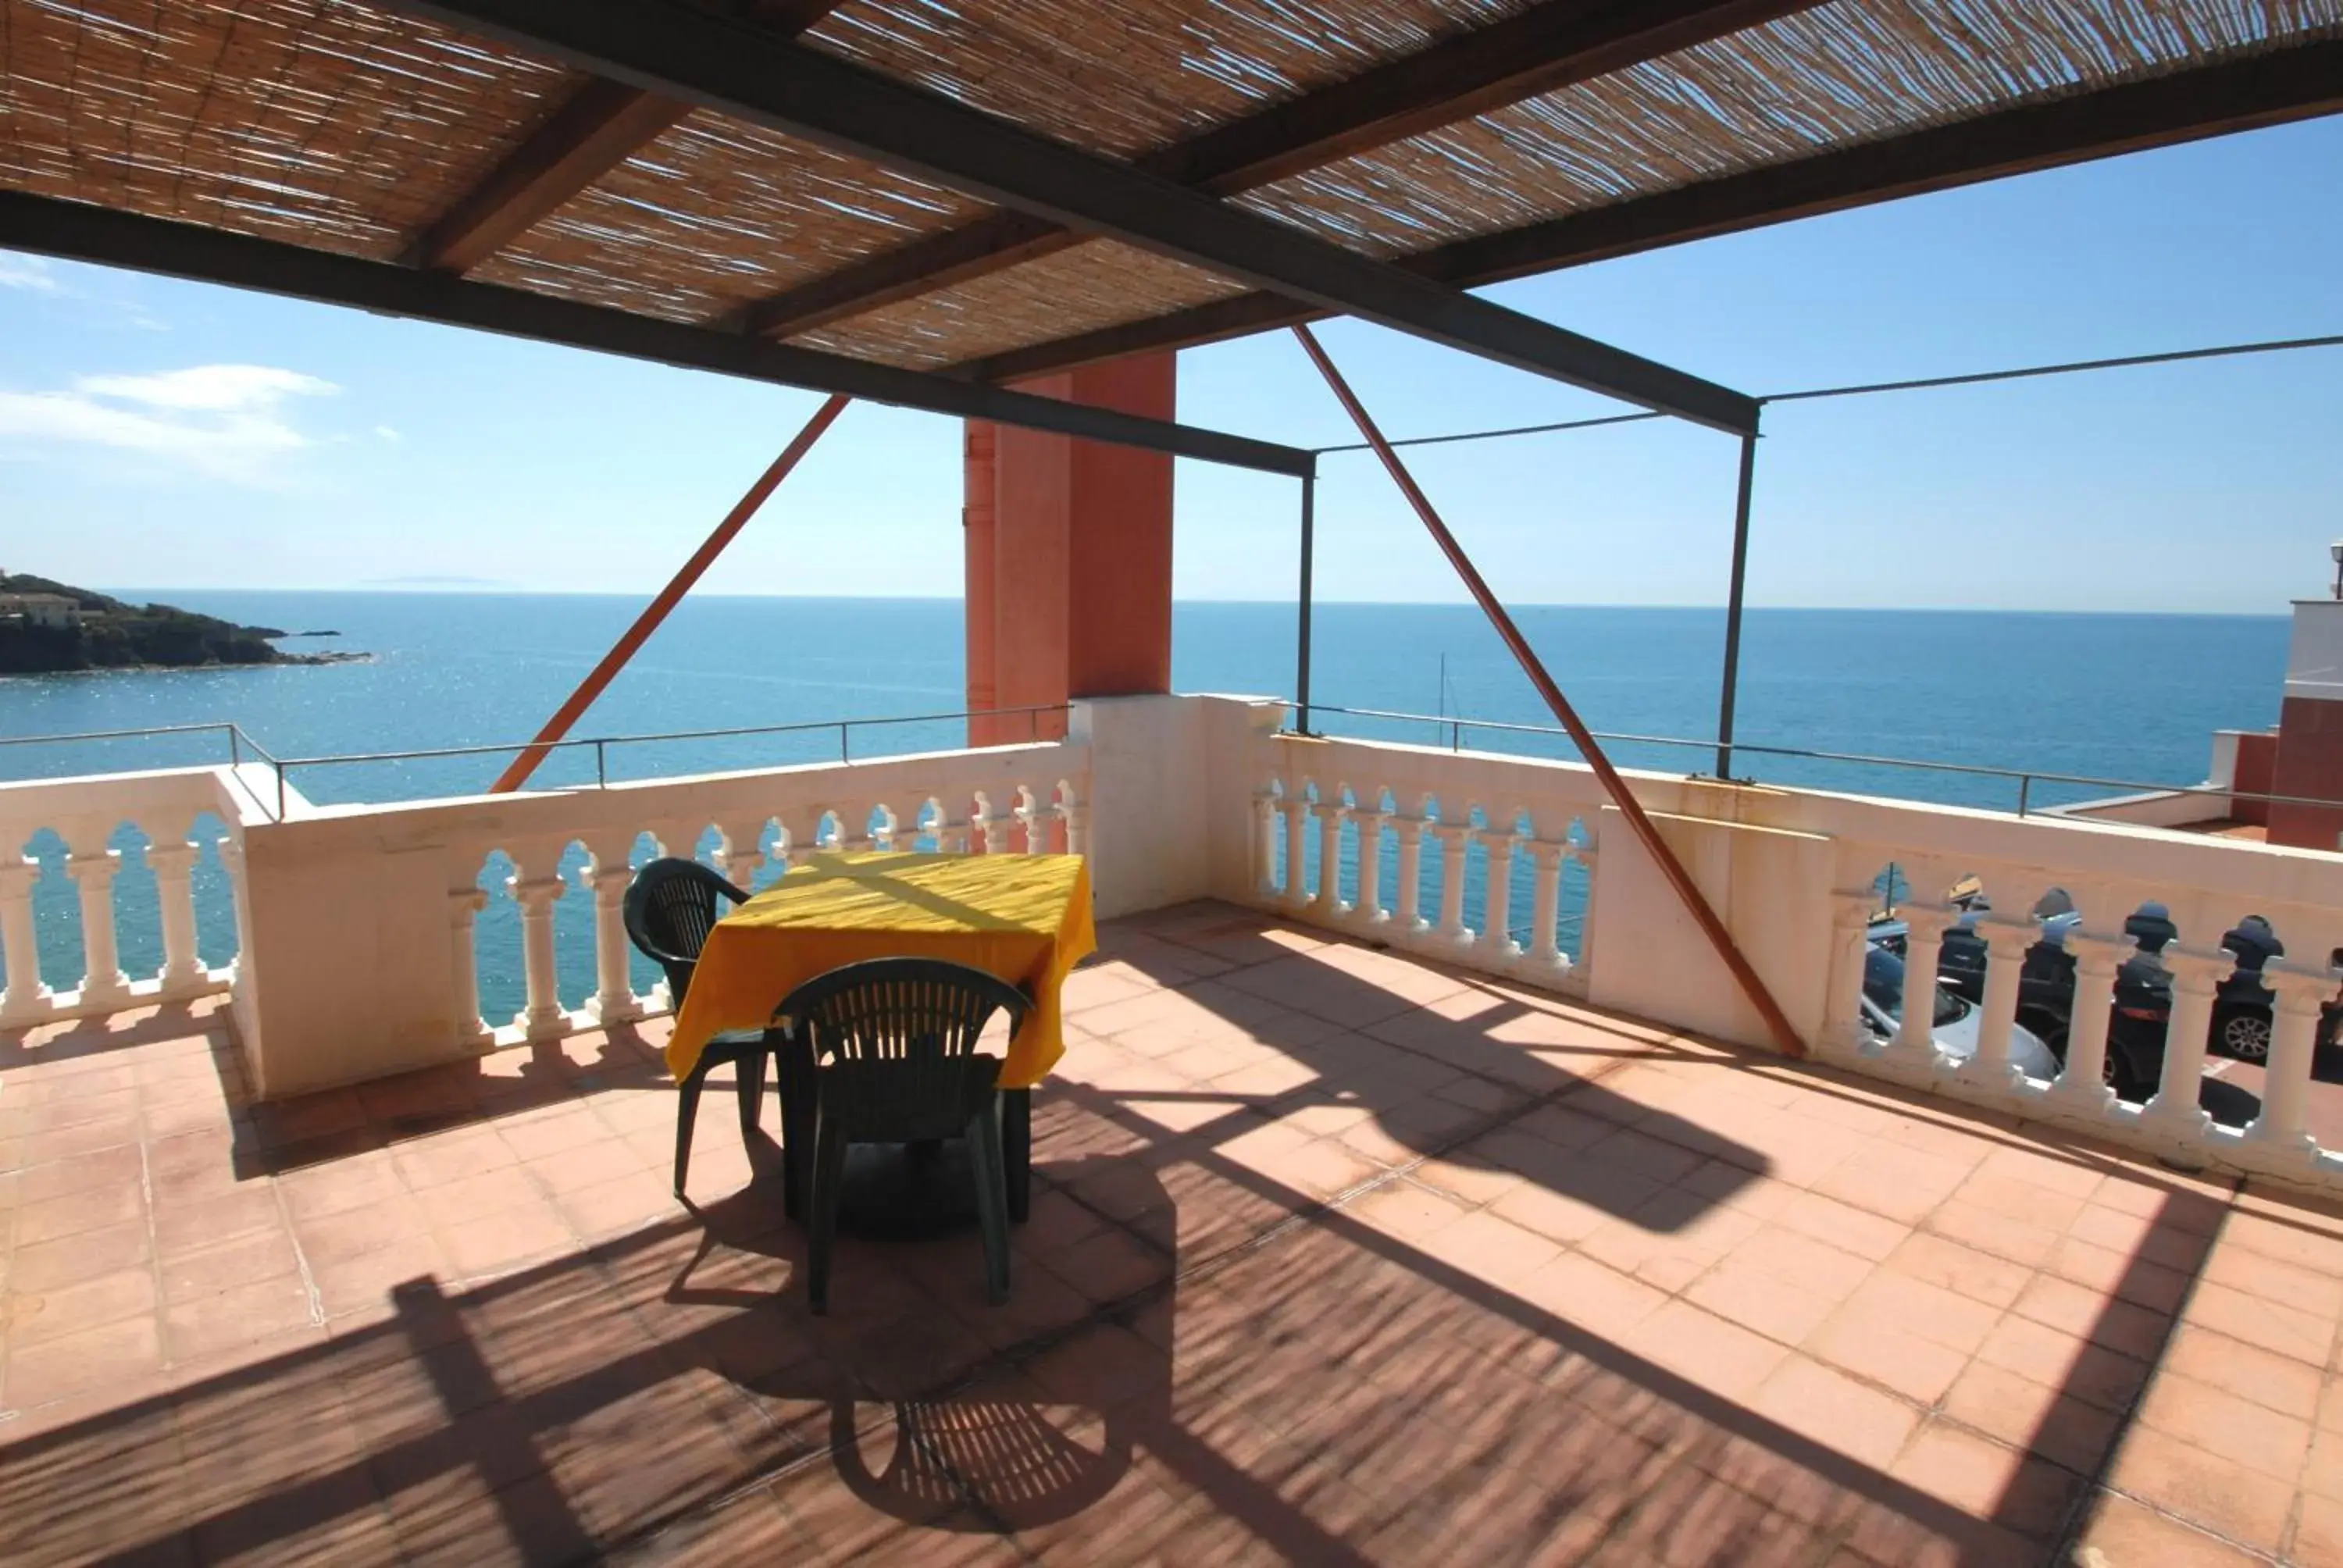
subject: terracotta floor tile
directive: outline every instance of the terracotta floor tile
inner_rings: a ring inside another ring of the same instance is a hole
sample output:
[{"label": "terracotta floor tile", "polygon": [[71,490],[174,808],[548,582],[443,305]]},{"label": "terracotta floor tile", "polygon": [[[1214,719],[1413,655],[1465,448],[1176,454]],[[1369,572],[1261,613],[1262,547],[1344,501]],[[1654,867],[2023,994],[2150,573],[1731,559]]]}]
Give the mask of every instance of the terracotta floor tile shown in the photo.
[{"label": "terracotta floor tile", "polygon": [[2162,1364],[2167,1371],[2217,1386],[2289,1417],[2309,1422],[2318,1415],[2322,1382],[2320,1371],[2308,1363],[2274,1353],[2189,1323],[2183,1323],[2174,1335]]},{"label": "terracotta floor tile", "polygon": [[1441,1227],[1419,1243],[1426,1253],[1481,1280],[1505,1285],[1534,1271],[1561,1254],[1560,1244],[1514,1224],[1487,1211],[1469,1212],[1453,1223]]},{"label": "terracotta floor tile", "polygon": [[195,1300],[239,1285],[297,1274],[300,1261],[290,1235],[281,1229],[249,1232],[206,1249],[178,1254],[161,1265],[165,1299],[174,1302]]},{"label": "terracotta floor tile", "polygon": [[574,1251],[579,1242],[554,1205],[539,1198],[528,1205],[504,1207],[462,1222],[436,1226],[436,1237],[458,1278],[476,1278],[507,1271]]},{"label": "terracotta floor tile", "polygon": [[156,1301],[153,1269],[139,1264],[41,1293],[15,1291],[5,1298],[6,1342],[18,1348],[39,1344],[130,1317],[153,1314]]},{"label": "terracotta floor tile", "polygon": [[2275,1553],[2280,1544],[2295,1499],[2294,1485],[2237,1464],[2146,1425],[2135,1425],[2125,1438],[2107,1481],[2110,1487],[2187,1521],[2266,1553]]},{"label": "terracotta floor tile", "polygon": [[1847,1300],[1847,1312],[1889,1327],[1903,1328],[1921,1338],[1966,1355],[1975,1354],[2003,1316],[1998,1309],[1938,1285],[1929,1283],[1894,1270],[1880,1270],[1865,1280]]},{"label": "terracotta floor tile", "polygon": [[2204,1533],[2120,1496],[2103,1496],[2097,1501],[2088,1523],[2077,1543],[2079,1550],[2097,1553],[2097,1561],[2114,1568],[2134,1563],[2163,1568],[2261,1568],[2267,1560],[2238,1550]]},{"label": "terracotta floor tile", "polygon": [[1744,1402],[1789,1359],[1789,1347],[1679,1300],[1664,1304],[1628,1332],[1625,1348],[1687,1378],[1703,1388],[1735,1402]]},{"label": "terracotta floor tile", "polygon": [[236,1190],[182,1207],[159,1206],[153,1219],[156,1253],[166,1262],[188,1252],[201,1251],[247,1234],[283,1231],[286,1223],[273,1183],[256,1181],[241,1184]]},{"label": "terracotta floor tile", "polygon": [[1876,1263],[1892,1254],[1911,1232],[1907,1225],[1811,1191],[1801,1192],[1783,1209],[1777,1222]]},{"label": "terracotta floor tile", "polygon": [[2011,1309],[2017,1315],[2090,1340],[2123,1353],[2146,1360],[2160,1353],[2171,1325],[2168,1318],[2097,1291],[2044,1273],[2032,1280]]},{"label": "terracotta floor tile", "polygon": [[2011,1261],[2030,1271],[2045,1267],[2062,1241],[2063,1232],[2039,1221],[2006,1215],[1965,1202],[1956,1196],[1934,1211],[1924,1222],[1925,1229],[1982,1252]]},{"label": "terracotta floor tile", "polygon": [[2181,1440],[2270,1476],[2290,1480],[2299,1473],[2308,1451],[2310,1430],[2308,1421],[2279,1413],[2223,1388],[2184,1376],[2167,1368],[2157,1376],[2140,1410],[2138,1420]]},{"label": "terracotta floor tile", "polygon": [[15,1195],[16,1204],[27,1205],[103,1189],[137,1189],[145,1180],[145,1166],[139,1147],[133,1145],[99,1151],[23,1170]]},{"label": "terracotta floor tile", "polygon": [[2278,1355],[2321,1366],[2328,1364],[2335,1338],[2335,1324],[2273,1300],[2258,1297],[2210,1281],[2200,1281],[2191,1295],[2183,1320]]},{"label": "terracotta floor tile", "polygon": [[2290,1553],[2293,1561],[2305,1564],[2343,1562],[2343,1502],[2329,1496],[2307,1495],[2301,1501]]},{"label": "terracotta floor tile", "polygon": [[1840,1302],[1735,1259],[1703,1277],[1684,1293],[1687,1300],[1739,1324],[1789,1345],[1803,1343],[1837,1308]]},{"label": "terracotta floor tile", "polygon": [[142,1188],[135,1182],[111,1182],[101,1186],[79,1187],[51,1197],[25,1201],[15,1214],[16,1244],[25,1246],[56,1241],[141,1218],[146,1211]]},{"label": "terracotta floor tile", "polygon": [[2032,1277],[2028,1269],[1930,1232],[1921,1231],[1909,1235],[1885,1261],[1887,1270],[1953,1292],[1998,1309],[2012,1305]]},{"label": "terracotta floor tile", "polygon": [[164,1313],[166,1339],[173,1361],[195,1359],[317,1322],[308,1287],[297,1276],[256,1282],[169,1305]]},{"label": "terracotta floor tile", "polygon": [[2066,1396],[2056,1390],[1980,1359],[1966,1367],[1942,1401],[1944,1414],[2011,1446],[2031,1452],[2079,1474],[2095,1473],[2118,1430],[2118,1419],[2113,1412]]},{"label": "terracotta floor tile", "polygon": [[1420,1241],[1463,1218],[1470,1211],[1465,1203],[1406,1181],[1394,1181],[1370,1191],[1346,1207],[1344,1212],[1374,1228],[1403,1240]]},{"label": "terracotta floor tile", "polygon": [[163,1363],[162,1342],[154,1313],[143,1312],[106,1325],[31,1345],[12,1347],[0,1391],[0,1401],[14,1408],[29,1409],[99,1384],[135,1383],[137,1379],[160,1370]]},{"label": "terracotta floor tile", "polygon": [[2298,1311],[2331,1321],[2343,1316],[2343,1277],[2275,1259],[2244,1246],[2217,1244],[2204,1266],[2205,1280],[2268,1300],[2283,1302]]},{"label": "terracotta floor tile", "polygon": [[1664,1292],[1575,1254],[1566,1253],[1523,1278],[1513,1288],[1516,1294],[1584,1331],[1617,1342],[1667,1302]]},{"label": "terracotta floor tile", "polygon": [[1894,1461],[1920,1422],[1920,1413],[1909,1405],[1802,1355],[1794,1355],[1759,1389],[1752,1407],[1805,1437],[1874,1468],[1885,1470]]},{"label": "terracotta floor tile", "polygon": [[396,1314],[390,1293],[395,1286],[417,1280],[451,1280],[454,1271],[436,1241],[422,1233],[401,1233],[387,1237],[382,1246],[326,1261],[312,1259],[309,1269],[328,1322],[387,1320]]},{"label": "terracotta floor tile", "polygon": [[1871,1312],[1842,1310],[1805,1342],[1807,1352],[1840,1369],[1876,1382],[1920,1405],[1932,1405],[1945,1395],[1969,1359],[1966,1354],[1925,1338],[1911,1329]]},{"label": "terracotta floor tile", "polygon": [[15,1291],[45,1292],[147,1261],[153,1255],[149,1224],[142,1218],[45,1242],[18,1245],[8,1261],[8,1288]]},{"label": "terracotta floor tile", "polygon": [[1770,1224],[1735,1248],[1730,1255],[1735,1261],[1776,1275],[1810,1291],[1841,1300],[1850,1295],[1873,1272],[1875,1263],[1800,1232]]}]

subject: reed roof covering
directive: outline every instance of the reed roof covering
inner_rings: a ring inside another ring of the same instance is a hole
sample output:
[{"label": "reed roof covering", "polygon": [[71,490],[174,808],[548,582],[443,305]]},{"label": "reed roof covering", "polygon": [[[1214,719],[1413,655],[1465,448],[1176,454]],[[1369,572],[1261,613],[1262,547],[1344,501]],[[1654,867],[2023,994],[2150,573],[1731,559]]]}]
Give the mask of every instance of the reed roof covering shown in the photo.
[{"label": "reed roof covering", "polygon": [[[768,0],[708,6],[779,19],[805,49],[840,58],[1090,152],[1151,168],[1364,256],[1403,258],[1519,233],[2012,112],[2322,47],[2343,41],[2343,0],[1838,0],[1709,5],[1737,24],[1684,45],[1619,51],[1560,85],[1395,122],[1391,136],[1355,136],[1324,158],[1188,176],[1180,160],[1203,138],[1436,48],[1559,6],[1598,20],[1655,0]],[[382,261],[415,262],[427,238],[541,146],[591,79],[528,49],[352,0],[0,0],[0,186]],[[643,117],[644,135],[619,146],[608,127],[563,165],[576,188],[538,179],[538,212],[468,269],[472,277],[670,321],[751,332],[765,308],[773,336],[854,357],[921,369],[1048,354],[1046,346],[1237,299],[1255,286],[1111,238],[1078,238],[1042,224],[981,258],[921,271],[904,261],[1001,215],[975,196],[704,107]],[[2297,92],[2282,113],[2212,115],[2174,136],[2326,111]],[[832,289],[873,272],[892,281],[793,314],[794,291]]]}]

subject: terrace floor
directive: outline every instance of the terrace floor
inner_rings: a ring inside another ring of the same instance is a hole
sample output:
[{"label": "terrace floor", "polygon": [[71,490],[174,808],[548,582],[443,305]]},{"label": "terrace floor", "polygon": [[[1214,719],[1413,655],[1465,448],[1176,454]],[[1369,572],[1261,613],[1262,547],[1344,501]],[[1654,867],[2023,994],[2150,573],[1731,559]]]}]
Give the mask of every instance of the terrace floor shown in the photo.
[{"label": "terrace floor", "polygon": [[694,1562],[1909,1564],[2343,1563],[2343,1221],[2333,1212],[2150,1168],[1827,1071],[1795,1069],[1210,905],[1110,925],[1104,958],[1071,981],[1071,1048],[1035,1109],[1037,1188],[1006,1307],[984,1305],[976,1241],[841,1246],[828,1318],[806,1310],[798,1231],[778,1221],[770,1157],[748,1158],[720,1097],[701,1119],[689,1211],[667,1191],[675,1103],[645,1029],[515,1052],[274,1107],[248,1106],[219,1011],[140,1014],[0,1041],[0,1561]]}]

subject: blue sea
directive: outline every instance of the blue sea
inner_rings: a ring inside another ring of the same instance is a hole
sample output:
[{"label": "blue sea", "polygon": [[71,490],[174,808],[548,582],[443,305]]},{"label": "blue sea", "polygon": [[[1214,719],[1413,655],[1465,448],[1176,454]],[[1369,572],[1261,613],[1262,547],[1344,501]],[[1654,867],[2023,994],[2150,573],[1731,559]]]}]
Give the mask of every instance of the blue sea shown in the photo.
[{"label": "blue sea", "polygon": [[[2157,784],[2194,784],[2205,776],[2212,730],[2274,724],[2282,691],[2288,622],[2283,618],[1758,608],[1746,616],[1736,729],[1742,742]],[[0,739],[231,721],[284,759],[499,744],[527,739],[629,623],[641,600],[622,597],[126,589],[107,590],[283,629],[340,633],[285,647],[367,652],[370,661],[327,666],[0,678]],[[773,725],[814,726],[790,733],[574,749],[547,762],[538,783],[626,779],[838,758],[840,719],[906,719],[962,709],[962,609],[958,601],[705,597],[686,601],[579,725],[577,734],[608,737]],[[1330,604],[1315,611],[1312,695],[1318,704],[1535,724],[1551,722],[1529,686],[1473,607]],[[1718,609],[1523,607],[1516,616],[1564,690],[1598,731],[1714,739],[1725,620]],[[1296,682],[1295,615],[1291,604],[1186,603],[1174,611],[1174,683],[1181,690],[1291,696]],[[2018,785],[2004,779],[1741,752],[1736,776],[1957,804],[2015,807]],[[425,798],[484,789],[505,756],[301,766],[291,774],[303,794],[325,804]],[[226,761],[226,739],[214,735],[0,747],[0,779]],[[45,867],[36,889],[45,979],[64,989],[81,975],[76,904],[54,834],[25,846]],[[1567,757],[1562,738],[1321,713],[1318,728],[1338,733]],[[521,1002],[517,920],[491,863],[481,940],[484,1012],[508,1019]],[[124,968],[148,974],[160,963],[152,880],[123,831]],[[960,720],[857,726],[847,743],[857,757],[960,745]],[[591,991],[590,900],[572,896],[557,906],[566,1000]],[[206,959],[220,962],[234,947],[224,875],[208,850],[197,878]],[[1714,749],[1620,741],[1612,749],[1622,765],[1688,772],[1714,769]],[[2036,806],[2118,791],[2036,782]]]}]

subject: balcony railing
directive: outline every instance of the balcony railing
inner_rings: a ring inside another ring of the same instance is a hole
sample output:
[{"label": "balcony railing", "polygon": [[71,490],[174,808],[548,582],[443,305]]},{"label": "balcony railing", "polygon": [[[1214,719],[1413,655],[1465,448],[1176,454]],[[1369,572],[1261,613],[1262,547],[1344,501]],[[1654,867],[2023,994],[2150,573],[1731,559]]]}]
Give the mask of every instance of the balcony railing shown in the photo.
[{"label": "balcony railing", "polygon": [[[1143,698],[1074,704],[1066,740],[384,806],[314,806],[292,791],[280,813],[266,763],[0,785],[0,839],[21,849],[44,829],[60,837],[82,937],[79,984],[43,986],[32,888],[36,866],[13,849],[0,869],[0,928],[7,975],[0,1026],[14,1028],[234,987],[236,1030],[264,1095],[279,1096],[643,1017],[665,1005],[656,987],[638,987],[618,912],[625,881],[644,852],[707,853],[737,882],[764,881],[811,847],[861,844],[1008,853],[1064,847],[1090,854],[1102,916],[1210,897],[1242,903],[1685,1030],[1760,1045],[1758,1020],[1583,765],[1492,753],[1282,733],[1283,703],[1224,698]],[[2343,1191],[2343,1153],[2319,1147],[2311,1113],[2318,1015],[2339,977],[2302,957],[2343,949],[2343,857],[2129,827],[1634,772],[1628,780],[1817,1059],[2030,1119],[2071,1124],[2174,1161]],[[1943,1055],[1921,1008],[1885,1040],[1861,1022],[1866,929],[1884,886],[1900,886],[1909,972],[1934,974],[1957,890],[1984,891],[1992,910],[1975,926],[1989,954],[1975,1054],[1956,1062]],[[2214,994],[2236,961],[2218,943],[2248,915],[2268,920],[2293,956],[2265,968],[2275,1020],[2259,1114],[2244,1127],[2216,1126],[2197,1104]],[[2118,1101],[2101,1075],[2126,918],[2148,900],[2166,905],[2181,936],[2158,956],[2174,998],[2161,1080],[2144,1104]],[[2043,933],[2026,911],[2055,889],[2080,915],[2066,941],[2077,972],[2064,1069],[2054,1082],[2026,1078],[2011,1060],[2022,955]],[[125,977],[112,887],[123,823],[148,839],[163,960],[152,977]],[[203,964],[187,869],[200,852],[194,824],[216,819],[232,896],[234,964]],[[508,937],[521,982],[510,1020],[483,1017],[480,912],[498,891],[518,905]],[[590,904],[591,921],[555,914],[573,892]]]}]

